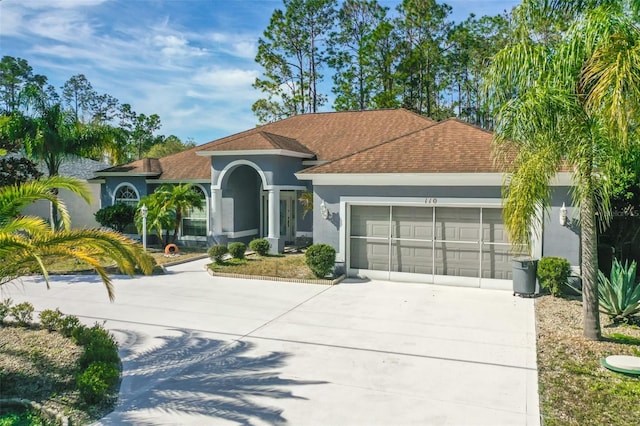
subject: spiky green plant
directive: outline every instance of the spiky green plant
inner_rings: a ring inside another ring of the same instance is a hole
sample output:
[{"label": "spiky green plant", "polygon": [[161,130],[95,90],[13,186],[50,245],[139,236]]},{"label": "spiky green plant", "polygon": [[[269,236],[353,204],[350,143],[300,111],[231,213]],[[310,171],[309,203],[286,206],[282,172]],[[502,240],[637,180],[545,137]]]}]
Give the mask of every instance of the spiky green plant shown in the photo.
[{"label": "spiky green plant", "polygon": [[[49,279],[47,267],[48,262],[62,258],[70,258],[94,268],[104,283],[110,300],[115,299],[112,282],[104,265],[105,260],[114,262],[121,271],[130,275],[134,274],[137,265],[146,275],[152,272],[153,260],[144,252],[139,244],[116,232],[88,229],[70,230],[70,218],[64,202],[51,193],[53,188],[65,188],[89,200],[87,187],[76,179],[59,177],[53,177],[16,186],[0,187],[0,259],[0,286],[18,277],[38,271],[43,275],[48,287]],[[65,229],[57,231],[51,229],[48,223],[39,218],[20,216],[21,208],[37,199],[45,199],[55,203],[61,216]]]},{"label": "spiky green plant", "polygon": [[600,311],[606,314],[615,322],[628,322],[631,316],[640,313],[640,282],[636,281],[636,262],[634,261],[629,265],[627,260],[623,266],[618,260],[614,258],[610,275],[608,279],[600,270],[598,275],[599,283],[599,295]]}]

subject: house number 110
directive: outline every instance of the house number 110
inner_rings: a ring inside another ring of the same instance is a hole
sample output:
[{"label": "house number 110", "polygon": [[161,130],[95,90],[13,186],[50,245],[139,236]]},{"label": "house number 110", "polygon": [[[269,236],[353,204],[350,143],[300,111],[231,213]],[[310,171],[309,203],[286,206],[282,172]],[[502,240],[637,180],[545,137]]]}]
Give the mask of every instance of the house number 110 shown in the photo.
[{"label": "house number 110", "polygon": [[425,200],[425,204],[437,204],[437,198],[426,198]]}]

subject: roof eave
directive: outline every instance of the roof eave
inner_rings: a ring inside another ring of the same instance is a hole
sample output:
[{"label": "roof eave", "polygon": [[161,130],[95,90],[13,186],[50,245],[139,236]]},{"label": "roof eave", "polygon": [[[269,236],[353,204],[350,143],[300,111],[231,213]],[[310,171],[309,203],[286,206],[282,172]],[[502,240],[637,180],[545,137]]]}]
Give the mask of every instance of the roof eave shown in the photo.
[{"label": "roof eave", "polygon": [[[314,185],[366,186],[395,186],[399,185],[408,186],[501,186],[504,181],[505,173],[495,172],[419,173],[309,173],[302,171],[294,175],[300,180],[311,180]],[[571,173],[561,172],[556,175],[556,179],[550,182],[550,186],[571,186]]]},{"label": "roof eave", "polygon": [[218,151],[209,151],[205,150],[196,152],[196,156],[236,156],[259,155],[271,155],[284,156],[298,158],[314,158],[316,154],[279,149],[265,150],[240,150]]},{"label": "roof eave", "polygon": [[158,172],[94,172],[95,176],[104,177],[127,176],[137,176],[141,177],[154,176],[159,176],[162,174]]}]

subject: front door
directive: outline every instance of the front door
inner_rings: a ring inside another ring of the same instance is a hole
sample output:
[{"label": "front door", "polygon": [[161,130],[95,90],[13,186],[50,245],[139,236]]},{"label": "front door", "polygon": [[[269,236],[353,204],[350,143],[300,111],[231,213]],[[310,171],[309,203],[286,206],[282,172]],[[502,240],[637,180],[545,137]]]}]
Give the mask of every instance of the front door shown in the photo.
[{"label": "front door", "polygon": [[296,228],[295,230],[296,222],[296,208],[297,204],[296,193],[295,191],[280,191],[280,238],[284,239],[286,244],[294,244]]}]

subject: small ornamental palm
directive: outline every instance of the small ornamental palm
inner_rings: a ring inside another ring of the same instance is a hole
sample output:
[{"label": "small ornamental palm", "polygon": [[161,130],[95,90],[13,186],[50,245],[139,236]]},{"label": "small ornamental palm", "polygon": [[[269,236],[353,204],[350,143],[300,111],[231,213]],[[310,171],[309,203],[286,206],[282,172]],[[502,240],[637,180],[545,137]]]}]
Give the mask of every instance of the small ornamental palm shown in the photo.
[{"label": "small ornamental palm", "polygon": [[[164,229],[167,233],[166,244],[176,241],[183,216],[190,209],[201,209],[204,205],[204,201],[199,192],[194,190],[194,185],[190,184],[170,185],[166,184],[159,187],[151,194],[140,200],[139,206],[146,205],[148,209],[147,224],[148,229],[152,229],[162,242],[162,230]],[[138,207],[135,220],[137,228],[142,230],[142,220]],[[171,228],[174,232],[169,242],[168,233]]]},{"label": "small ornamental palm", "polygon": [[[116,232],[100,230],[70,230],[69,214],[63,202],[51,194],[53,188],[65,188],[88,200],[87,188],[77,179],[54,177],[17,186],[0,187],[0,256],[3,260],[0,264],[0,285],[35,271],[40,271],[48,283],[47,261],[63,258],[71,258],[88,265],[95,269],[105,285],[110,300],[114,299],[113,285],[102,263],[106,260],[112,261],[125,273],[132,275],[137,265],[146,274],[152,273],[153,261],[142,249],[139,244]],[[37,217],[19,217],[20,209],[38,198],[54,202],[60,213],[65,230],[52,231],[48,223]]]}]

